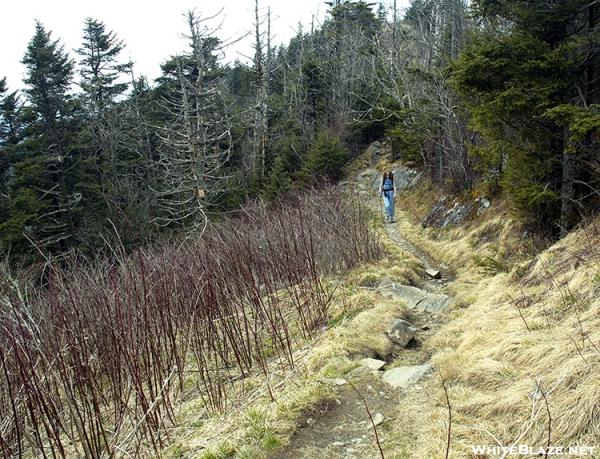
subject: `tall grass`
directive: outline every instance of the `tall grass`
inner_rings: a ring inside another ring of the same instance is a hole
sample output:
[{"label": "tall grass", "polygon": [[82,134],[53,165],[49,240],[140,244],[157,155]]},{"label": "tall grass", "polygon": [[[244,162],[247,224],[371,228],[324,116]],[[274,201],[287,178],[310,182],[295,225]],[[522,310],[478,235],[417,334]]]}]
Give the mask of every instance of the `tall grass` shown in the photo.
[{"label": "tall grass", "polygon": [[259,369],[267,375],[270,361],[276,360],[290,368],[294,367],[293,349],[295,341],[311,336],[317,326],[325,321],[331,293],[324,282],[324,275],[342,272],[380,256],[380,245],[369,228],[360,203],[342,199],[334,189],[310,192],[270,207],[259,203],[247,209],[244,215],[209,229],[200,240],[154,247],[117,260],[52,269],[44,289],[21,284],[4,271],[0,286],[0,452],[5,457],[111,457],[124,455],[138,456],[149,447],[158,452],[169,440],[166,427],[175,424],[177,399],[194,384],[208,411],[217,412],[227,408],[232,383]]}]

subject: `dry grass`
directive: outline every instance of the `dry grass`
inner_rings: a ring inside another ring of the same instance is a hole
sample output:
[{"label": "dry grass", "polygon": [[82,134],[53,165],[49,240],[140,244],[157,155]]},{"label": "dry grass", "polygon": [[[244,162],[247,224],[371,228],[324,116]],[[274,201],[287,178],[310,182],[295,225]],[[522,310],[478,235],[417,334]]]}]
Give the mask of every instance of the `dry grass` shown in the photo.
[{"label": "dry grass", "polygon": [[[422,229],[416,224],[437,197],[435,192],[426,195],[431,199],[418,199],[429,185],[425,184],[413,194],[405,193],[400,209],[410,220],[399,219],[399,230],[403,236],[455,270],[456,278],[447,288],[455,298],[446,324],[424,343],[424,351],[432,353],[432,363],[438,374],[411,388],[401,399],[394,417],[384,425],[386,458],[436,458],[445,456],[448,412],[441,377],[446,381],[452,408],[451,458],[476,458],[471,445],[510,445],[514,443],[542,446],[548,441],[548,410],[552,417],[551,444],[564,446],[581,445],[597,446],[600,433],[600,233],[596,221],[536,256],[531,255],[533,248],[521,239],[522,232],[500,205],[466,225],[445,230]],[[354,368],[358,356],[386,356],[390,349],[382,328],[389,319],[407,313],[401,303],[385,300],[371,289],[382,279],[387,278],[406,284],[419,285],[422,281],[422,266],[415,258],[384,238],[388,256],[379,262],[360,267],[349,274],[332,304],[328,329],[304,350],[302,372],[276,390],[277,402],[270,402],[263,396],[233,416],[209,421],[194,433],[195,438],[226,436],[236,445],[230,453],[239,457],[263,457],[265,450],[259,431],[275,435],[284,444],[303,417],[331,401],[332,393],[323,380],[342,376]],[[251,412],[261,427],[248,434],[247,409]],[[215,454],[228,448],[214,441],[212,450],[203,457],[229,457]],[[359,158],[358,167],[368,163],[368,158]]]},{"label": "dry grass", "polygon": [[[510,446],[514,442],[536,446],[545,446],[548,434],[548,414],[542,394],[546,396],[551,417],[551,444],[568,446],[579,445],[599,446],[600,430],[600,233],[597,222],[579,230],[534,258],[527,257],[528,247],[519,240],[519,231],[507,217],[490,212],[489,217],[462,227],[445,230],[422,230],[409,223],[403,223],[402,231],[405,236],[437,258],[458,269],[456,279],[450,287],[456,298],[449,322],[425,346],[433,353],[432,364],[448,382],[453,411],[452,458],[474,458],[471,444]],[[411,392],[399,407],[395,425],[391,426],[395,457],[443,457],[446,431],[447,408],[440,381],[432,377],[420,392]],[[485,255],[490,257],[490,267],[499,266],[496,270],[482,269],[481,261]],[[413,426],[408,433],[405,423]]]},{"label": "dry grass", "polygon": [[263,375],[258,373],[238,384],[232,396],[236,408],[219,415],[210,416],[202,410],[202,401],[192,400],[183,404],[177,423],[180,427],[173,431],[174,441],[166,453],[167,457],[212,459],[221,458],[265,458],[270,450],[284,446],[303,420],[333,403],[335,393],[328,380],[342,377],[358,366],[357,360],[364,357],[384,357],[392,352],[392,344],[384,333],[391,319],[407,317],[405,305],[397,300],[387,300],[371,287],[385,278],[408,284],[420,278],[423,268],[415,257],[403,251],[386,239],[381,242],[389,247],[387,254],[380,262],[369,264],[351,271],[338,288],[330,304],[328,324],[317,337],[303,347],[295,350],[296,370],[292,373],[279,368],[276,361],[271,362],[269,386],[274,397],[272,401]]}]

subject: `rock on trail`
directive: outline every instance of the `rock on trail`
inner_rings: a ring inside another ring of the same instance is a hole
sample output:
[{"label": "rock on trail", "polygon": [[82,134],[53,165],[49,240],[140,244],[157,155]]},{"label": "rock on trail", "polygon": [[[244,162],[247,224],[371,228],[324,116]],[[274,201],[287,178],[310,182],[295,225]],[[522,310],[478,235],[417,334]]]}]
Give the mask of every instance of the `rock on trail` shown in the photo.
[{"label": "rock on trail", "polygon": [[385,371],[382,376],[382,381],[397,389],[406,389],[420,380],[427,372],[431,368],[431,364],[422,364],[424,365],[398,367]]},{"label": "rock on trail", "polygon": [[385,361],[371,358],[365,358],[360,361],[361,365],[371,370],[377,371],[381,369],[386,363]]},{"label": "rock on trail", "polygon": [[402,347],[406,347],[410,341],[414,339],[418,330],[408,322],[402,319],[395,319],[391,324],[386,333],[388,337],[393,343],[398,345]]},{"label": "rock on trail", "polygon": [[383,296],[390,298],[397,298],[402,300],[406,303],[408,307],[416,310],[420,312],[439,313],[444,312],[451,305],[451,298],[447,295],[440,293],[431,293],[413,286],[409,286],[386,280],[382,280],[377,288]]},{"label": "rock on trail", "polygon": [[[418,246],[407,240],[401,232],[399,224],[384,226],[391,240],[403,249],[413,254],[422,262],[426,275],[423,289],[385,279],[380,280],[375,289],[383,296],[404,303],[410,311],[410,322],[400,318],[393,319],[382,331],[396,346],[393,354],[380,359],[368,358],[358,359],[356,368],[339,378],[322,381],[334,388],[336,393],[335,402],[323,407],[321,412],[311,414],[311,421],[296,431],[288,446],[269,455],[270,459],[304,458],[313,459],[324,457],[331,459],[359,459],[379,457],[372,426],[374,422],[385,451],[388,434],[385,429],[385,421],[393,418],[399,401],[413,390],[420,390],[418,382],[433,372],[428,352],[421,347],[421,343],[433,334],[452,302],[451,298],[441,291],[453,277],[452,271],[446,266],[439,264]],[[348,181],[340,183],[340,188],[353,187],[365,198],[365,202],[376,211],[380,212],[380,202],[377,192],[381,176],[374,166],[385,152],[386,145],[376,142],[371,145],[371,162],[366,164],[367,168]],[[394,170],[398,190],[414,187],[422,177],[420,172],[407,166],[396,166]],[[365,400],[374,418],[368,418],[365,407]],[[394,368],[386,369],[390,363],[393,359]],[[405,219],[405,215],[399,215],[400,219]]]}]

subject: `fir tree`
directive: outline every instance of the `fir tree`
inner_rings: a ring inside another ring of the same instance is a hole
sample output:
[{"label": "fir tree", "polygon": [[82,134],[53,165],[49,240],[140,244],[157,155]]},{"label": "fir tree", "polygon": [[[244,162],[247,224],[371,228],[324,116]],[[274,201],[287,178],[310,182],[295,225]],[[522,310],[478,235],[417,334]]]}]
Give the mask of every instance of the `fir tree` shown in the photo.
[{"label": "fir tree", "polygon": [[81,81],[80,85],[86,96],[87,101],[94,112],[101,112],[127,89],[127,84],[119,81],[120,77],[127,66],[119,63],[119,56],[125,46],[122,40],[118,39],[115,33],[111,31],[107,32],[105,24],[100,21],[88,17],[85,21],[82,47],[75,52],[81,57],[80,66]]},{"label": "fir tree", "polygon": [[453,82],[471,109],[473,126],[483,137],[485,143],[474,150],[483,161],[483,167],[489,177],[495,178],[508,193],[516,207],[528,224],[547,225],[545,229],[564,235],[574,222],[574,203],[583,204],[578,197],[589,196],[589,179],[580,164],[584,157],[577,152],[572,143],[569,123],[560,123],[561,119],[570,118],[557,107],[573,104],[588,106],[598,101],[597,81],[588,77],[596,65],[594,60],[599,51],[592,44],[599,33],[592,27],[597,20],[597,13],[588,11],[589,5],[582,0],[570,2],[521,2],[480,0],[474,3],[475,12],[489,23],[488,31],[476,38],[453,66]]},{"label": "fir tree", "polygon": [[7,207],[7,217],[0,227],[2,247],[16,256],[34,253],[30,244],[35,243],[39,249],[55,254],[66,253],[73,243],[76,209],[82,196],[77,191],[73,176],[77,168],[75,137],[77,129],[74,104],[69,92],[72,83],[73,63],[58,41],[52,40],[51,33],[45,29],[41,23],[37,22],[34,35],[29,44],[22,62],[27,68],[25,82],[27,86],[25,90],[28,103],[23,110],[24,124],[23,139],[14,150],[14,170],[10,179]]}]

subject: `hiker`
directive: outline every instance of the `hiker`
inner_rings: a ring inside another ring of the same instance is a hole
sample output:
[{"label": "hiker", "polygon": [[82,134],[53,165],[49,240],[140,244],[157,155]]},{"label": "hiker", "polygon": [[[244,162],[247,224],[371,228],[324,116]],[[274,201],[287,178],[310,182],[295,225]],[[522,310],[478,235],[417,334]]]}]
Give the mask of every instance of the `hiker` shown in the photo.
[{"label": "hiker", "polygon": [[381,183],[379,188],[379,192],[383,199],[383,203],[385,208],[385,221],[393,223],[394,222],[395,204],[396,187],[395,186],[393,173],[389,170],[384,172]]}]

